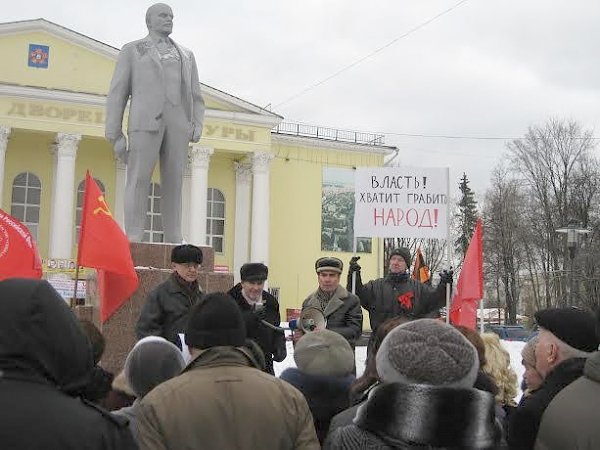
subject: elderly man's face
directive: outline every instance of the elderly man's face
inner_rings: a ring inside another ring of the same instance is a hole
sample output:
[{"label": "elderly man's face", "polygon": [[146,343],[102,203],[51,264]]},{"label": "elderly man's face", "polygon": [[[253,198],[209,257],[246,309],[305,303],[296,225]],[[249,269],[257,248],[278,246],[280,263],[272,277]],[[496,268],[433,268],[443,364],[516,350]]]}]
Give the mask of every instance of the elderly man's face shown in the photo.
[{"label": "elderly man's face", "polygon": [[339,285],[340,281],[340,274],[336,272],[330,271],[322,271],[317,274],[319,286],[322,291],[327,292],[332,292],[336,290]]},{"label": "elderly man's face", "polygon": [[190,283],[197,281],[200,269],[200,265],[196,263],[189,262],[187,263],[171,263],[173,270],[183,279],[187,282]]},{"label": "elderly man's face", "polygon": [[248,299],[254,302],[258,301],[261,298],[264,287],[265,281],[241,281],[241,285],[243,293],[245,294]]},{"label": "elderly man's face", "polygon": [[151,6],[148,12],[148,29],[157,33],[167,35],[171,34],[173,26],[173,13],[170,7],[164,4],[158,4]]}]

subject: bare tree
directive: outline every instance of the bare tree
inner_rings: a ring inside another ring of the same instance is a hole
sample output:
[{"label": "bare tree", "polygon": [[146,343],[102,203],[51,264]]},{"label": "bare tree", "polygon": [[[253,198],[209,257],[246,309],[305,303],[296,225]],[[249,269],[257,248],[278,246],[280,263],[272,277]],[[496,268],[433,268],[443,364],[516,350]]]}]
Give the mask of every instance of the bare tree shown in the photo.
[{"label": "bare tree", "polygon": [[[487,192],[485,197],[484,216],[485,231],[484,236],[484,245],[486,258],[486,274],[494,279],[494,283],[498,297],[500,297],[500,286],[503,288],[504,300],[506,307],[506,321],[510,324],[516,323],[520,291],[520,278],[523,247],[520,244],[521,240],[522,218],[524,207],[524,194],[515,179],[511,177],[507,168],[501,165],[494,170],[492,178],[492,186]],[[496,299],[500,303],[500,298]]]},{"label": "bare tree", "polygon": [[575,219],[585,225],[589,223],[592,205],[598,194],[598,164],[591,153],[595,145],[590,131],[584,130],[574,121],[551,119],[545,125],[530,127],[524,138],[515,140],[507,145],[514,173],[523,181],[529,205],[523,216],[529,228],[522,238],[526,263],[525,268],[537,307],[548,307],[567,297],[567,281],[565,266],[566,252],[564,239],[556,233],[556,229],[565,226],[570,220]]}]

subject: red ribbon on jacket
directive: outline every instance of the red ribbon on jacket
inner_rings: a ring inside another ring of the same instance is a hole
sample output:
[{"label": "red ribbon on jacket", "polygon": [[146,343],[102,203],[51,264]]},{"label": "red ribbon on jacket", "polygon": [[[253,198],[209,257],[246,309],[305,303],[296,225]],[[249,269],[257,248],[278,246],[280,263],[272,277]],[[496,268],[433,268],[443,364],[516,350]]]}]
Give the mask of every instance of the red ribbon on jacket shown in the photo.
[{"label": "red ribbon on jacket", "polygon": [[397,300],[405,309],[409,310],[413,308],[413,303],[414,295],[413,291],[410,291],[398,296]]}]

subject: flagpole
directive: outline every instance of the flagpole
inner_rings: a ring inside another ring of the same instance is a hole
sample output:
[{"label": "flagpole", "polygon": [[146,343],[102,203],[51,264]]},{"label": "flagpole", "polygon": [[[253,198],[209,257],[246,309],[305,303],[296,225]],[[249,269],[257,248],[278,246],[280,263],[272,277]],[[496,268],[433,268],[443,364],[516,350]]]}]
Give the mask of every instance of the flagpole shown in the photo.
[{"label": "flagpole", "polygon": [[481,315],[480,324],[480,333],[483,333],[484,331],[484,314],[483,297],[480,301],[480,311]]},{"label": "flagpole", "polygon": [[79,282],[79,270],[80,268],[77,260],[75,275],[75,280],[73,296],[71,300],[70,305],[72,309],[76,306],[77,302],[78,280]]},{"label": "flagpole", "polygon": [[[352,294],[356,294],[356,272],[355,270],[352,274]],[[356,234],[353,229],[354,234],[353,239],[353,256],[356,256],[357,246],[357,239]]]},{"label": "flagpole", "polygon": [[82,210],[81,220],[79,232],[79,239],[78,243],[76,263],[75,282],[74,288],[73,297],[71,301],[71,309],[77,304],[77,296],[79,276],[80,265],[81,243],[82,237],[85,229],[85,225],[86,219],[84,214],[88,207],[87,202],[87,196],[89,185],[89,180],[91,176],[89,170],[86,170],[86,177],[85,181],[84,190]]},{"label": "flagpole", "polygon": [[[447,268],[451,268],[451,257],[450,250],[451,252],[450,231],[450,209],[449,205],[450,193],[450,185],[449,168],[446,168],[447,189],[446,218],[446,258]],[[446,323],[449,324],[450,322],[450,304],[452,284],[446,282]]]}]

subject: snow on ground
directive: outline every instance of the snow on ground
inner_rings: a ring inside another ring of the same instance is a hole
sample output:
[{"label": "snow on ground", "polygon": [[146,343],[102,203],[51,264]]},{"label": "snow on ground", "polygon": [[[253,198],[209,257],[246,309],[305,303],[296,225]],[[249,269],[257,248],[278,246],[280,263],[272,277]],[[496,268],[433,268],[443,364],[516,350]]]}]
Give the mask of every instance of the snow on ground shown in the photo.
[{"label": "snow on ground", "polygon": [[[512,368],[517,373],[518,393],[515,399],[518,402],[522,394],[520,386],[524,371],[525,370],[521,363],[521,351],[526,342],[510,341],[506,341],[502,340],[501,342],[510,355]],[[274,362],[275,375],[278,376],[288,367],[296,367],[293,356],[293,345],[291,341],[287,341],[287,356],[285,360],[281,362]],[[362,346],[361,347],[357,347],[355,352],[356,360],[357,376],[363,373],[365,365],[366,355],[366,347]]]}]

